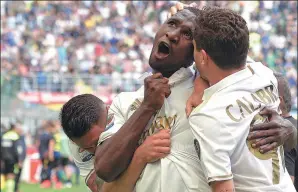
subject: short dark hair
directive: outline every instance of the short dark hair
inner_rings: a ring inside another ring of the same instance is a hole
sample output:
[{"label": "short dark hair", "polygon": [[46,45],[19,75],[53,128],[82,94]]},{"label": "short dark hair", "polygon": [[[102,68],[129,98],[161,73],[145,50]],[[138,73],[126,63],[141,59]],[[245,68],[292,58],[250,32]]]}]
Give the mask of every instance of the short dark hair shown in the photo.
[{"label": "short dark hair", "polygon": [[224,69],[230,69],[242,67],[246,62],[246,60],[249,48],[249,32],[246,21],[239,15],[231,10],[226,9],[217,7],[204,7],[200,14],[196,17],[195,22],[195,28],[194,39],[196,43],[196,50],[205,50],[219,68]]},{"label": "short dark hair", "polygon": [[280,95],[283,99],[285,104],[286,109],[285,109],[288,114],[291,110],[292,106],[292,101],[290,89],[289,84],[287,80],[283,75],[283,74],[276,72],[274,72],[274,76],[275,76],[278,82],[278,90]]},{"label": "short dark hair", "polygon": [[100,117],[101,113],[104,108],[104,102],[97,97],[91,94],[81,94],[83,95],[78,95],[74,97],[64,104],[62,108],[60,113],[60,117],[61,125],[66,135],[70,138],[79,138],[83,136],[91,129],[92,125],[96,124]]}]

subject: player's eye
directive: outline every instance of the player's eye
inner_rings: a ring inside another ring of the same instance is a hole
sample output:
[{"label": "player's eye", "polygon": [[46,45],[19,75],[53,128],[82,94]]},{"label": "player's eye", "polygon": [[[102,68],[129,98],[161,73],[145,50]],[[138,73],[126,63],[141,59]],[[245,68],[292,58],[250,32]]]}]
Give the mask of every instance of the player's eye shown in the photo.
[{"label": "player's eye", "polygon": [[183,34],[186,38],[187,39],[191,40],[193,37],[191,32],[189,31],[184,32]]},{"label": "player's eye", "polygon": [[168,25],[172,27],[175,27],[176,25],[176,24],[173,20],[169,20],[171,21],[168,21]]}]

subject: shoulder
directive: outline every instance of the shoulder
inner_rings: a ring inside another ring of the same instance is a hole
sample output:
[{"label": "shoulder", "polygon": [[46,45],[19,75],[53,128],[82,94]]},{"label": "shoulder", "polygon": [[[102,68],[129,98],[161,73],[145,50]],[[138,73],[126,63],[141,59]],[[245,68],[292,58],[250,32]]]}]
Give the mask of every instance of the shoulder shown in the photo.
[{"label": "shoulder", "polygon": [[94,155],[85,150],[81,149],[81,148],[71,141],[70,140],[68,141],[69,145],[70,152],[77,163],[86,163],[93,159],[94,157]]},{"label": "shoulder", "polygon": [[143,91],[143,87],[140,88],[140,89],[134,92],[124,92],[120,93],[114,98],[110,107],[109,113],[111,112],[115,113],[116,112],[127,112],[127,111],[132,104],[134,104],[134,102],[139,101],[140,104],[143,99],[143,95],[144,93]]}]

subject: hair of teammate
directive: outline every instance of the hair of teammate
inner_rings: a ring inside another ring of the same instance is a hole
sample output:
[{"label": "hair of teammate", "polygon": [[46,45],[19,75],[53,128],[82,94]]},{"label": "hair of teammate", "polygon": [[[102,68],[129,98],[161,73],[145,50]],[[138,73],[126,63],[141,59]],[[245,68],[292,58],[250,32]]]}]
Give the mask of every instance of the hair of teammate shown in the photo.
[{"label": "hair of teammate", "polygon": [[245,65],[248,52],[249,48],[249,32],[246,21],[239,15],[231,10],[217,7],[204,7],[200,13],[195,20],[195,26],[194,39],[196,43],[196,49],[199,51],[203,49],[211,58],[216,65],[222,70],[239,68]]},{"label": "hair of teammate", "polygon": [[278,82],[278,86],[279,96],[283,98],[285,105],[285,109],[288,114],[291,110],[292,106],[291,101],[292,101],[290,89],[289,84],[285,77],[280,73],[276,72],[274,72],[274,76],[275,76]]},{"label": "hair of teammate", "polygon": [[60,113],[60,117],[61,125],[65,133],[70,139],[75,138],[79,138],[83,136],[91,129],[92,125],[97,124],[103,109],[104,109],[104,102],[97,97],[91,94],[82,94],[74,97],[64,104],[62,108]]}]

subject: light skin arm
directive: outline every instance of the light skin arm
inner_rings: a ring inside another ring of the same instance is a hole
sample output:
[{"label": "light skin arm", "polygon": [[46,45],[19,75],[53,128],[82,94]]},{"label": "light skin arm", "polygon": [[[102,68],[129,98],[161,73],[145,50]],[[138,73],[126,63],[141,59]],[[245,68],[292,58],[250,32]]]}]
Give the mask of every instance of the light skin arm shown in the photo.
[{"label": "light skin arm", "polygon": [[186,114],[188,118],[193,109],[202,103],[202,98],[204,93],[205,92],[203,91],[209,87],[209,83],[205,80],[199,76],[195,78],[194,85],[194,89],[192,94],[188,99],[186,105]]},{"label": "light skin arm", "polygon": [[211,183],[210,185],[212,189],[212,192],[235,192],[235,190],[233,180],[227,180],[225,181],[216,181]]},{"label": "light skin arm", "polygon": [[102,190],[104,192],[132,192],[136,183],[146,164],[145,162],[139,159],[135,156],[134,156],[131,162],[131,163],[125,172],[121,175],[119,179],[113,182],[109,183],[104,183]]},{"label": "light skin arm", "polygon": [[170,88],[168,84],[168,79],[162,77],[161,73],[157,73],[145,79],[145,94],[144,100],[141,105],[134,113],[119,130],[118,132],[99,146],[97,148],[95,155],[95,169],[98,177],[107,182],[111,182],[116,180],[127,168],[130,162],[137,147],[139,139],[144,129],[151,118],[155,113],[163,104],[165,96],[166,98],[170,93]]},{"label": "light skin arm", "polygon": [[137,149],[129,166],[125,172],[115,181],[110,183],[104,183],[101,190],[104,192],[132,192],[138,179],[147,163],[153,162],[168,155],[170,152],[170,132],[167,130],[163,130],[147,138],[141,146]]}]

